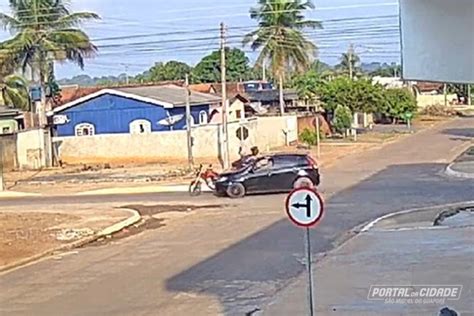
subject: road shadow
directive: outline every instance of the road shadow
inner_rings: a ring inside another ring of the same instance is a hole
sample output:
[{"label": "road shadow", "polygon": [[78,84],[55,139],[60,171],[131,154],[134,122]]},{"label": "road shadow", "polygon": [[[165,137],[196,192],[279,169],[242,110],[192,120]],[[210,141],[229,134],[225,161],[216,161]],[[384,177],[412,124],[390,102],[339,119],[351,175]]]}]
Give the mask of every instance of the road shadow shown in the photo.
[{"label": "road shadow", "polygon": [[453,136],[457,137],[470,138],[474,138],[474,128],[451,128],[449,129],[445,129],[441,132],[444,134]]},{"label": "road shadow", "polygon": [[[279,290],[287,285],[303,272],[304,232],[285,219],[275,223],[167,280],[166,286],[169,291],[199,294],[217,297],[226,315],[245,315],[255,309],[263,307]],[[312,230],[311,235],[314,256],[329,251],[350,230],[380,216],[396,211],[424,206],[438,205],[472,199],[474,182],[470,180],[451,179],[442,177],[440,173],[445,168],[445,164],[414,164],[391,166],[354,186],[340,192],[327,201],[326,214],[320,226]]]}]

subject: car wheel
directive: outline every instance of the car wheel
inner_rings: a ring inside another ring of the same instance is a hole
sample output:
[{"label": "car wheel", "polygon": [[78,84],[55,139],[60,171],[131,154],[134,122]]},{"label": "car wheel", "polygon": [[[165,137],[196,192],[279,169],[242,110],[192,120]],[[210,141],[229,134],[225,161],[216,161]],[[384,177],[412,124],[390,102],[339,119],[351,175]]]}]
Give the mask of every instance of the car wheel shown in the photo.
[{"label": "car wheel", "polygon": [[201,189],[201,182],[199,181],[193,181],[189,186],[189,194],[192,196],[198,196],[200,195],[202,190]]},{"label": "car wheel", "polygon": [[314,188],[315,186],[313,182],[310,178],[306,177],[302,177],[300,178],[299,178],[294,182],[293,187],[294,189],[305,188]]},{"label": "car wheel", "polygon": [[241,198],[245,196],[246,191],[244,186],[240,183],[232,183],[227,189],[227,195],[231,198]]}]

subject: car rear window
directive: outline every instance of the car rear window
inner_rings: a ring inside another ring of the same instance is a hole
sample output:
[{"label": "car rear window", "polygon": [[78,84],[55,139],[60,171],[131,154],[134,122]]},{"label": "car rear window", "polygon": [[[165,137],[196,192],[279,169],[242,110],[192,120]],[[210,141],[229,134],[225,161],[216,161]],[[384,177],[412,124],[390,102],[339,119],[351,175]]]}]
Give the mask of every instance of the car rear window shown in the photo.
[{"label": "car rear window", "polygon": [[307,165],[308,163],[305,157],[306,156],[294,155],[291,155],[287,156],[276,156],[273,158],[274,162],[274,167],[278,168],[285,167],[291,167],[296,166]]}]

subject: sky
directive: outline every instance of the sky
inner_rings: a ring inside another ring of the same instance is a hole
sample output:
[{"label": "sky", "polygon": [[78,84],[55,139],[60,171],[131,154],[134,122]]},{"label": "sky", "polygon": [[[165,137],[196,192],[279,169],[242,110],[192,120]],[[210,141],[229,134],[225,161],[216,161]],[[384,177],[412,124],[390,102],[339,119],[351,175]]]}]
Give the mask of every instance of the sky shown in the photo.
[{"label": "sky", "polygon": [[[204,56],[219,47],[219,23],[224,22],[228,28],[229,45],[242,48],[241,41],[243,35],[251,30],[256,24],[249,16],[249,8],[256,4],[258,0],[199,0],[176,0],[172,1],[158,0],[72,0],[72,10],[97,12],[102,20],[84,25],[84,28],[99,48],[98,56],[86,61],[86,66],[83,71],[74,65],[66,63],[56,67],[57,79],[86,73],[91,76],[116,75],[127,72],[131,75],[143,72],[158,61],[179,60],[194,65]],[[340,54],[346,51],[350,44],[354,44],[356,52],[361,56],[363,62],[399,62],[398,7],[397,0],[315,0],[316,9],[305,12],[308,18],[319,20],[323,23],[323,30],[305,32],[319,47],[319,57],[322,61],[332,64],[337,63]],[[8,0],[0,0],[0,11],[9,13]],[[258,55],[247,48],[243,48],[253,63]],[[12,36],[7,32],[0,31],[0,41]]]}]

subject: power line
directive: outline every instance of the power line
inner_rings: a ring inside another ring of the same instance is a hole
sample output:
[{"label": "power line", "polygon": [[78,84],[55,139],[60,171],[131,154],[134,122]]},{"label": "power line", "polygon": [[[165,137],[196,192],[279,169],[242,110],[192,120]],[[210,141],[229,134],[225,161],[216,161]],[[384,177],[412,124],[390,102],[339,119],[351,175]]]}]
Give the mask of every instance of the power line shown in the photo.
[{"label": "power line", "polygon": [[[270,10],[259,12],[264,14],[267,13],[286,12],[303,11],[328,11],[352,9],[365,8],[377,7],[398,6],[398,2],[393,2],[389,3],[360,4],[348,5],[328,7],[320,7],[304,9],[302,10],[298,9],[286,10]],[[193,8],[181,9],[168,10],[158,11],[161,13],[180,13],[202,11],[208,11],[211,9],[213,10],[241,8],[250,8],[248,9],[259,7],[251,4],[241,4],[243,5],[221,6],[210,6]],[[49,13],[38,15],[21,15],[21,13],[30,13],[32,9],[12,10],[11,5],[7,7],[11,11],[11,15],[18,16],[17,14],[20,13],[20,16],[24,18],[33,17],[54,16],[64,14],[64,12],[59,12]],[[35,10],[39,12],[55,10],[57,8],[45,7],[40,7]],[[273,2],[267,2],[267,4],[277,4],[281,2],[275,1]],[[86,12],[84,11],[71,12],[67,7],[69,14],[81,12]],[[122,18],[112,18],[115,19],[119,19],[124,21],[128,21]],[[202,17],[196,17],[197,20]]]},{"label": "power line", "polygon": [[[354,35],[358,32],[363,32],[366,34],[373,34],[381,32],[398,31],[397,25],[395,24],[383,27],[375,26],[368,26],[345,29],[338,29],[338,28],[323,30],[307,31],[303,31],[303,34],[307,35],[314,34],[320,34],[319,39],[323,39],[333,34],[337,35],[342,34]],[[209,32],[218,30],[214,28],[205,29],[190,31],[181,31],[160,33],[142,34],[113,37],[94,39],[90,40],[91,42],[104,41],[108,41],[140,38],[153,37],[161,35],[183,35],[187,34]],[[216,37],[202,37],[198,38],[191,38],[163,40],[151,42],[150,41],[144,42],[137,42],[118,44],[100,45],[96,46],[99,48],[120,47],[128,46],[152,44],[157,43],[161,44],[165,43],[169,43],[191,41],[196,41],[212,39]],[[237,35],[232,35],[228,38],[242,37],[246,34],[239,34]],[[10,46],[11,50],[15,46]],[[88,41],[84,41],[85,44]]]}]

